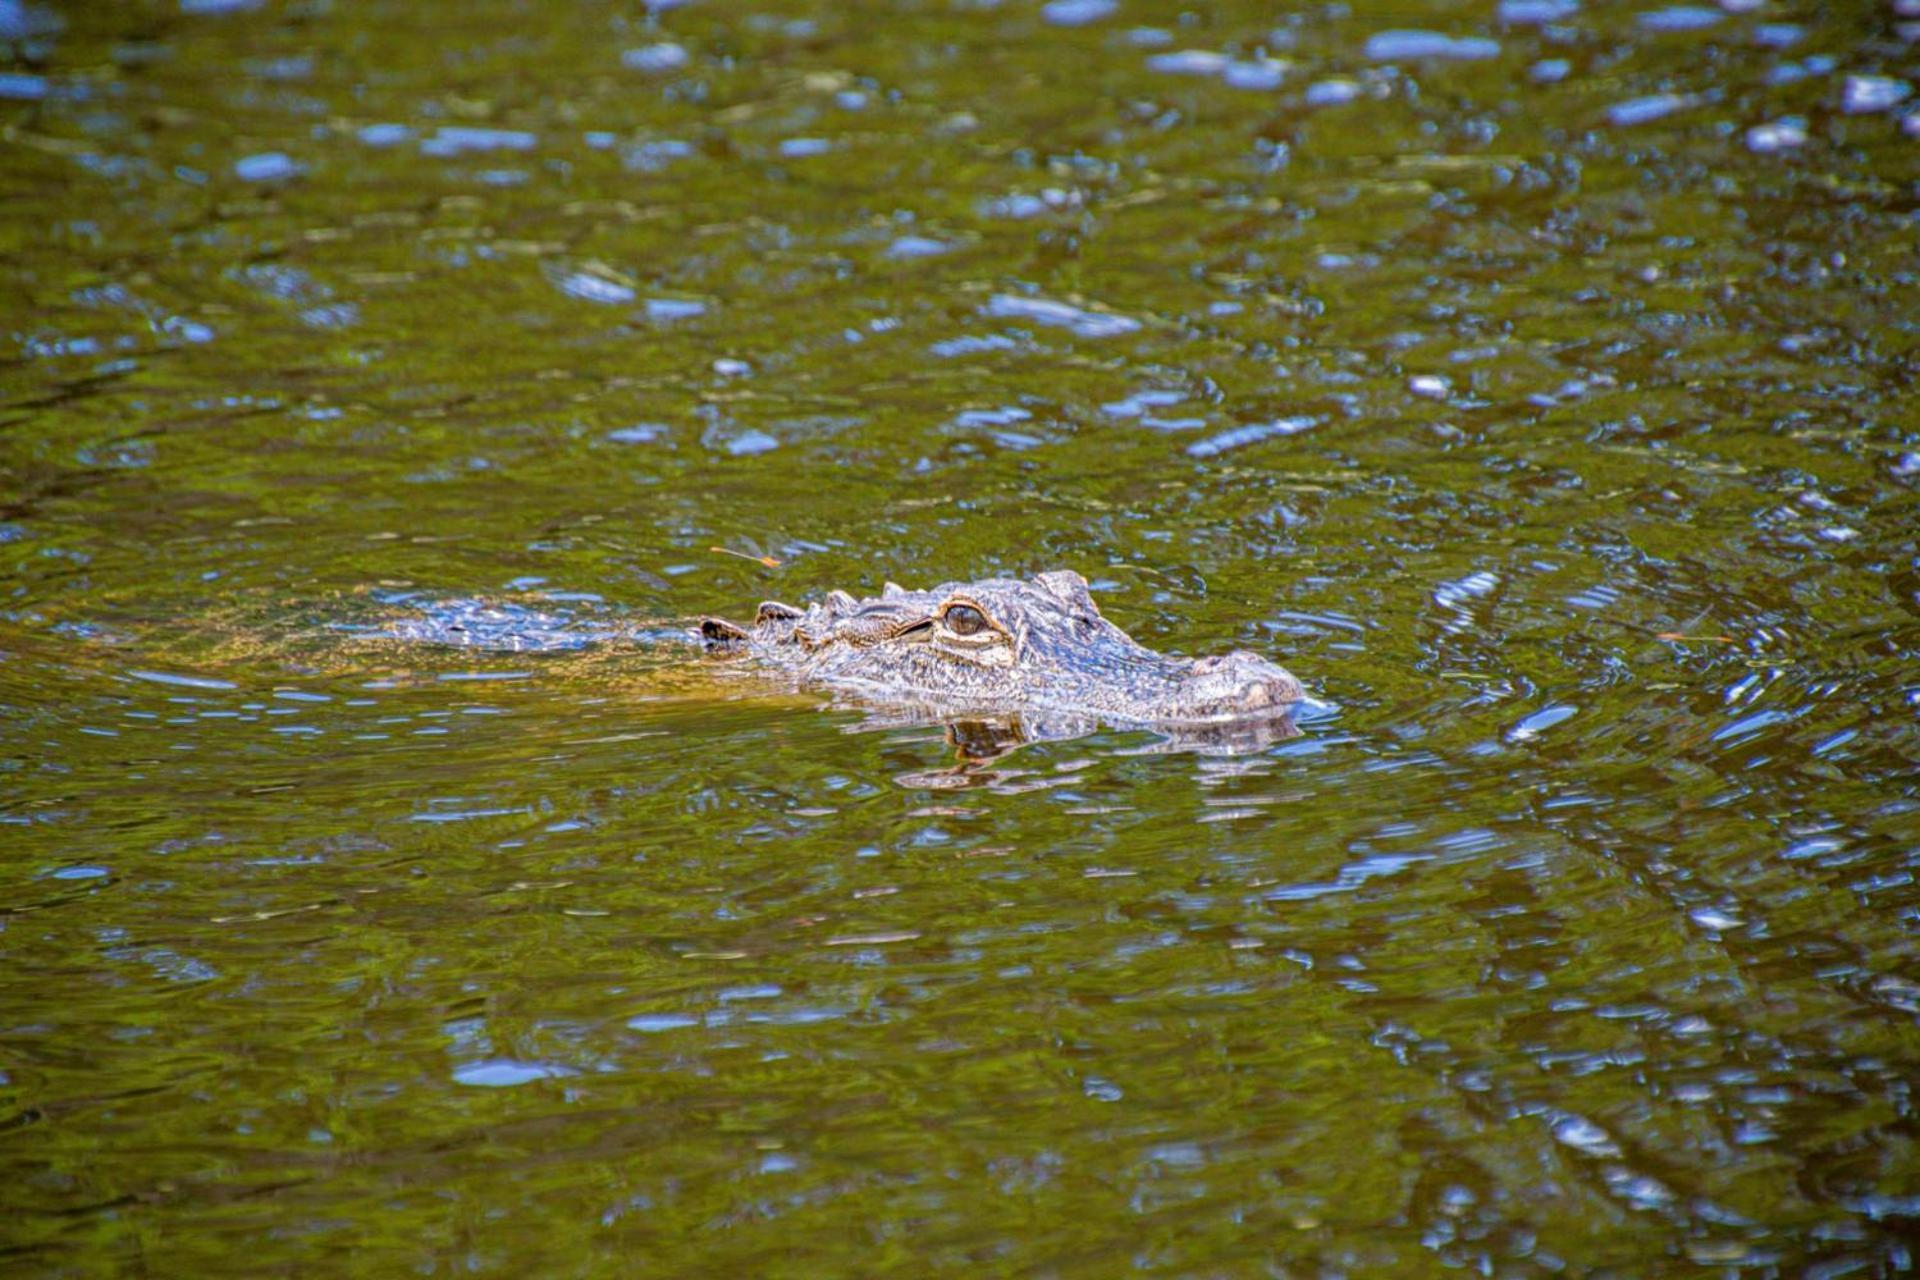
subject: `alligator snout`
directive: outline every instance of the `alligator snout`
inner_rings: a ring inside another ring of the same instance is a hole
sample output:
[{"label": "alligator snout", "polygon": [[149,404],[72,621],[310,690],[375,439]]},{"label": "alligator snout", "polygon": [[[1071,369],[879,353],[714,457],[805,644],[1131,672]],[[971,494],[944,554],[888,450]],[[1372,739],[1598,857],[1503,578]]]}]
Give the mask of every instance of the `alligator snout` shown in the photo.
[{"label": "alligator snout", "polygon": [[1196,660],[1190,669],[1189,684],[1194,687],[1181,699],[1192,705],[1211,707],[1228,714],[1243,714],[1284,707],[1301,701],[1304,695],[1301,685],[1291,673],[1267,659],[1249,651],[1240,650]]}]

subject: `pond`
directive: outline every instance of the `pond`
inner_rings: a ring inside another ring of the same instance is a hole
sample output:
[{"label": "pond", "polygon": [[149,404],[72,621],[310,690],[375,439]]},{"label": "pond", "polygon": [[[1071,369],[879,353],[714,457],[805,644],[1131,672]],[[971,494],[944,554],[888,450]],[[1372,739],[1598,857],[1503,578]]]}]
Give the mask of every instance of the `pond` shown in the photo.
[{"label": "pond", "polygon": [[[0,1254],[10,1275],[1906,1275],[1920,1226],[1920,400],[1916,400],[1920,5],[1499,0],[1173,5],[1127,0],[538,4],[314,0],[0,1]],[[704,613],[1063,567],[1086,575],[1106,615],[1152,648],[1192,655],[1247,648],[1285,664],[1326,707],[1292,735],[1208,750],[1123,725],[1021,743],[780,685],[723,679],[675,638]],[[392,622],[448,603],[562,621],[590,647],[504,654],[405,642]]]}]

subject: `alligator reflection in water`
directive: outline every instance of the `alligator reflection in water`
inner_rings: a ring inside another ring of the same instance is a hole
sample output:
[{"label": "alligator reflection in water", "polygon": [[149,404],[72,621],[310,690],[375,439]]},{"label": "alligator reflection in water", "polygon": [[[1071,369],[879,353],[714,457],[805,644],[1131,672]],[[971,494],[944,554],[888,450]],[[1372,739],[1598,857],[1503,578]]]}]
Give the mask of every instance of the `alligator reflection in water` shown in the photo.
[{"label": "alligator reflection in water", "polygon": [[977,773],[977,767],[1028,745],[1087,737],[1110,725],[1150,732],[1152,741],[1125,754],[1159,754],[1185,752],[1210,756],[1246,755],[1303,735],[1300,720],[1311,722],[1332,712],[1324,704],[1308,701],[1277,712],[1209,723],[1153,723],[1134,725],[1093,716],[1024,712],[987,716],[929,702],[892,702],[881,704],[845,697],[835,699],[834,707],[864,712],[863,719],[850,728],[860,731],[942,725],[957,762],[950,770],[909,774],[910,784],[945,789],[996,780],[997,775]]}]

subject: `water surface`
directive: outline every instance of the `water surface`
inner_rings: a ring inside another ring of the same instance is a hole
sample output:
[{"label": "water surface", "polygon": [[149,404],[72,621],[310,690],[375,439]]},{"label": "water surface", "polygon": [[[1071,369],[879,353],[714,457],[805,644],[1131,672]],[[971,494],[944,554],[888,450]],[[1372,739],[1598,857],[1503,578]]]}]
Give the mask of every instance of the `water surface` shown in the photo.
[{"label": "water surface", "polygon": [[[1165,6],[1138,1],[555,5],[159,1],[0,5],[0,1202],[10,1274],[162,1274],[1905,1275],[1920,1211],[1920,863],[1915,212],[1920,136],[1911,5],[1471,3]],[[1110,617],[1156,648],[1269,653],[1340,709],[1296,738],[1213,756],[1116,729],[992,755],[976,727],[902,723],[816,697],[720,681],[647,637],[688,616],[821,593],[1064,567],[1086,573]],[[421,600],[563,613],[603,641],[581,652],[488,654],[367,640]]]}]

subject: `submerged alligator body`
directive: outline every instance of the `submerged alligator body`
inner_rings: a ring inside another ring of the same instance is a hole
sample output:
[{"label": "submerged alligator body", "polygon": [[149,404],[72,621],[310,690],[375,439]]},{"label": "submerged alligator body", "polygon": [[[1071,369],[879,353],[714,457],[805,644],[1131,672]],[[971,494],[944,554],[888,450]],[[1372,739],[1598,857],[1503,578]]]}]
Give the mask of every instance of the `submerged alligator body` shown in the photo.
[{"label": "submerged alligator body", "polygon": [[700,633],[711,647],[736,651],[809,684],[847,692],[863,699],[990,714],[1087,718],[1149,726],[1202,726],[1284,718],[1304,697],[1300,683],[1281,666],[1245,650],[1196,660],[1158,653],[1141,645],[1101,615],[1081,574],[1061,569],[1026,580],[995,578],[912,591],[889,583],[878,597],[856,598],[840,590],[803,609],[775,602],[762,603],[751,625],[705,618]]}]

